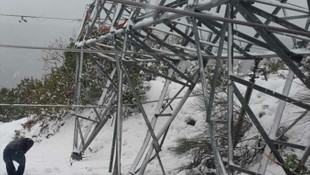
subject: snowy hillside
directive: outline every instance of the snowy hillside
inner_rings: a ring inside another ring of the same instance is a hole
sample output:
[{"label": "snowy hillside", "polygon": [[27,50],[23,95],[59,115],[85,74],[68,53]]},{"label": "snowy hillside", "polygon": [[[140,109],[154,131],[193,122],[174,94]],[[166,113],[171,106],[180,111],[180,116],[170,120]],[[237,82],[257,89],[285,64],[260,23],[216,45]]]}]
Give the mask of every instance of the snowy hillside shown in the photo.
[{"label": "snowy hillside", "polygon": [[[58,133],[48,139],[43,138],[41,142],[35,143],[33,147],[26,155],[27,161],[25,175],[60,174],[66,175],[75,174],[107,174],[109,162],[113,129],[111,125],[112,120],[109,120],[100,133],[92,143],[89,148],[85,153],[85,157],[82,161],[74,162],[70,167],[70,157],[72,149],[72,145],[74,122],[74,118],[68,118],[63,127],[61,127]],[[199,126],[204,124],[202,114],[197,113],[192,109],[191,102],[195,98],[190,98],[184,108],[180,113],[177,120],[173,124],[170,129],[163,150],[160,154],[163,162],[167,171],[171,174],[186,161],[182,158],[174,157],[168,149],[172,146],[175,139],[179,137],[189,137],[199,131]],[[122,160],[123,172],[128,171],[140,147],[145,136],[146,126],[141,114],[134,114],[133,116],[124,120],[123,127],[123,147]],[[15,135],[15,130],[23,129],[21,124],[27,122],[27,118],[9,123],[4,123],[0,124],[1,141],[0,147],[1,151],[5,146]],[[161,78],[151,82],[151,88],[147,94],[147,101],[157,100],[164,82]],[[159,166],[157,161],[153,161],[146,171],[150,174],[161,174]],[[197,118],[199,124],[194,127],[188,125],[183,121],[189,116]],[[153,114],[157,103],[144,104],[145,109],[149,117]],[[38,128],[35,127],[30,131],[25,130],[25,136],[32,137],[29,135],[36,133]],[[5,174],[5,165],[3,161],[0,162],[0,175]],[[171,93],[178,90],[178,85],[172,84]],[[93,112],[86,109],[85,114]],[[34,140],[41,140],[42,138],[34,138]],[[164,118],[160,121],[158,122],[165,122]]]},{"label": "snowy hillside", "polygon": [[[269,131],[272,125],[273,121],[279,102],[279,100],[271,97],[265,94],[255,91],[253,91],[252,97],[250,103],[252,109],[256,116],[261,116],[259,119],[266,131]],[[310,117],[309,113],[285,134],[288,138],[287,142],[306,146],[310,144]],[[262,75],[259,79],[256,79],[256,84],[260,85],[267,88],[276,91],[274,92],[282,93],[285,81],[288,71],[280,70],[277,75],[270,75],[267,82]],[[280,127],[287,127],[301,115],[305,110],[294,105],[287,103],[281,120]],[[295,78],[293,81],[289,96],[296,99],[296,96],[303,94],[310,94],[310,91],[302,84],[300,80]],[[283,170],[280,166],[270,163],[267,169],[266,174],[272,175],[277,174],[285,174]],[[281,154],[285,156],[285,155],[293,153],[297,155],[300,158],[303,154],[304,151],[289,148],[285,148]],[[253,126],[250,131],[246,135],[244,139],[253,137],[253,136],[257,135],[257,131]],[[257,162],[251,169],[255,172],[258,168],[259,164]],[[310,162],[308,159],[307,165],[309,168]]]},{"label": "snowy hillside", "polygon": [[[111,125],[112,119],[109,120],[100,133],[84,154],[85,158],[78,162],[76,161],[70,166],[70,158],[72,147],[74,119],[69,117],[64,119],[64,124],[55,135],[49,137],[48,139],[43,136],[33,138],[36,142],[33,147],[26,155],[26,168],[25,175],[40,175],[47,174],[54,175],[58,174],[65,175],[98,175],[107,174],[109,162],[113,129]],[[177,171],[177,168],[190,162],[190,158],[181,157],[177,157],[169,151],[170,147],[175,146],[176,139],[182,137],[191,137],[201,133],[205,123],[204,114],[192,107],[196,98],[192,97],[186,103],[171,126],[162,151],[160,153],[164,166],[168,174],[172,175],[177,174],[185,174]],[[122,171],[127,173],[143,141],[147,129],[144,120],[140,114],[133,114],[133,116],[125,119],[123,125]],[[260,113],[265,114],[259,119],[267,130],[270,128],[279,101],[261,93],[254,91],[250,104],[256,115]],[[288,142],[305,145],[309,144],[310,140],[310,133],[309,116],[306,116],[291,130],[286,134],[289,138]],[[15,130],[22,130],[22,125],[29,119],[25,118],[20,120],[9,123],[0,123],[0,149],[3,150],[5,146],[15,135]],[[256,83],[281,93],[285,79],[278,75],[271,75],[268,81],[259,78]],[[147,101],[157,100],[164,83],[163,79],[157,77],[157,80],[151,81],[151,89],[146,93]],[[283,119],[280,126],[288,126],[303,110],[289,104],[285,110]],[[153,175],[162,174],[157,160],[153,160],[146,170],[147,174]],[[298,80],[294,80],[291,92],[291,96],[298,92],[304,91],[305,89]],[[144,106],[148,116],[152,116],[156,107],[156,103],[147,103]],[[40,128],[36,126],[29,131],[24,129],[21,133],[25,132],[25,136],[30,137],[39,132]],[[273,165],[268,168],[268,174],[276,174],[283,173],[280,168]],[[195,126],[186,125],[185,119],[189,117],[195,118],[197,122]],[[171,83],[170,92],[172,94],[179,89],[179,85]],[[3,161],[0,161],[0,175],[5,175],[5,165]],[[257,133],[253,127],[244,137],[251,137]],[[92,110],[85,110],[85,115],[92,115]],[[161,126],[160,122],[164,122],[166,118],[160,118],[158,126]],[[252,170],[257,169],[258,164],[254,164]],[[296,154],[300,156],[302,152],[297,150]],[[279,74],[286,75],[285,71]],[[2,150],[0,155],[2,158]]]}]

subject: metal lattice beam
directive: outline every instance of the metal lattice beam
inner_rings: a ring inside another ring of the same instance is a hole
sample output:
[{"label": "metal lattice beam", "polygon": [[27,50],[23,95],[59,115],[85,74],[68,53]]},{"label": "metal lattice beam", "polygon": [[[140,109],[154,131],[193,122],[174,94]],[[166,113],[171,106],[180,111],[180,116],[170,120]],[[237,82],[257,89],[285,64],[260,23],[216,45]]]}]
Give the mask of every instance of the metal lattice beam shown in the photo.
[{"label": "metal lattice beam", "polygon": [[[138,95],[130,79],[130,73],[127,69],[132,66],[146,73],[162,77],[166,81],[158,101],[155,113],[149,121],[141,100],[137,100],[136,104],[142,112],[142,116],[147,126],[146,134],[142,146],[133,162],[128,174],[145,174],[146,167],[153,159],[157,158],[161,172],[165,174],[165,163],[161,158],[159,153],[163,145],[171,124],[197,84],[201,83],[203,91],[208,126],[217,173],[222,174],[240,172],[251,174],[257,174],[235,164],[234,159],[234,148],[232,143],[234,95],[235,94],[262,137],[280,164],[285,161],[275,146],[279,144],[305,150],[303,161],[307,160],[309,155],[309,147],[290,143],[283,143],[268,135],[234,83],[238,83],[247,86],[276,98],[295,105],[309,111],[310,105],[289,97],[285,94],[280,94],[247,81],[234,74],[234,59],[250,59],[254,60],[275,57],[280,57],[294,74],[309,88],[309,78],[296,66],[309,52],[300,53],[288,48],[284,42],[277,37],[283,35],[295,41],[309,41],[310,36],[308,19],[304,28],[297,24],[291,19],[304,19],[310,11],[289,4],[285,4],[286,0],[278,2],[261,0],[248,1],[244,0],[227,0],[195,1],[191,2],[183,0],[170,1],[162,0],[155,4],[124,0],[96,0],[88,7],[74,51],[89,53],[95,58],[92,60],[105,80],[104,89],[102,99],[106,99],[105,108],[100,112],[96,113],[97,118],[88,120],[93,129],[86,131],[81,129],[79,120],[83,120],[83,116],[77,114],[74,142],[74,153],[81,155],[104,126],[115,103],[117,104],[116,119],[112,143],[109,171],[113,174],[121,174],[122,106],[123,84],[129,85],[133,94]],[[228,111],[227,120],[227,149],[224,155],[219,150],[216,139],[217,119],[212,116],[212,111],[216,89],[215,82],[217,78],[221,61],[226,61],[228,78],[227,91],[228,95],[227,104]],[[182,86],[179,91],[175,93],[173,98],[164,103],[169,87],[170,82],[175,82]],[[147,62],[165,65],[170,70],[166,73],[144,67]],[[114,65],[118,69],[111,72],[105,72],[101,63],[95,59],[104,59]],[[186,61],[191,63],[191,72],[186,73],[177,66]],[[209,75],[204,72],[207,65],[213,66],[213,82],[206,81]],[[77,68],[76,86],[79,87],[82,62],[80,56]],[[163,115],[169,117],[156,133],[154,129]],[[288,9],[295,12],[293,16],[283,16],[279,13],[281,9]],[[275,10],[268,12],[260,8],[259,4],[264,4]],[[253,53],[254,49],[262,49],[265,53]],[[180,40],[176,43],[171,43],[172,36]],[[180,96],[180,101],[176,101],[179,95],[185,91],[184,95]],[[80,90],[77,88],[76,95],[78,99]],[[227,167],[224,162],[224,157],[228,159]],[[291,174],[289,170],[283,168],[286,173]],[[171,112],[166,111],[170,106]],[[172,107],[173,101],[177,104]],[[253,34],[246,30],[252,30]],[[209,61],[212,57],[215,61]],[[118,76],[114,77],[116,71]],[[220,9],[225,9],[225,13]],[[79,100],[75,104],[79,105]]]}]

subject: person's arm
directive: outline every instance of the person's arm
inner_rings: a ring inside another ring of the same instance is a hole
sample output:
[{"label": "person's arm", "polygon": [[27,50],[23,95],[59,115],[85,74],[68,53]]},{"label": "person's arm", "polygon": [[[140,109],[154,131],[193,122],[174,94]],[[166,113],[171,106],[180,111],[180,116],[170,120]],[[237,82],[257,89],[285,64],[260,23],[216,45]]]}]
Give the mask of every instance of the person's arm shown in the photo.
[{"label": "person's arm", "polygon": [[33,145],[34,143],[34,141],[28,138],[24,138],[22,141],[22,148],[25,154]]}]

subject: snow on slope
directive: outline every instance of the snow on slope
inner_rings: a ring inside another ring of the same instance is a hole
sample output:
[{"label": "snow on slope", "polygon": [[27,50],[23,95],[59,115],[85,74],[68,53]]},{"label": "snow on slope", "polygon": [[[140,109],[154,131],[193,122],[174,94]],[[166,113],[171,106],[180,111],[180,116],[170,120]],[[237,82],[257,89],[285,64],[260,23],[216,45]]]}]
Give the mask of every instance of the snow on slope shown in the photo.
[{"label": "snow on slope", "polygon": [[[43,140],[38,143],[37,141],[26,155],[27,161],[25,175],[38,175],[49,174],[54,175],[58,174],[65,175],[98,175],[107,174],[109,164],[113,126],[111,126],[112,120],[109,120],[100,133],[85,152],[83,161],[74,161],[71,167],[70,162],[70,158],[72,147],[74,122],[74,118],[68,118],[64,125],[60,129],[58,133],[48,139],[42,138],[33,138],[36,140]],[[192,109],[192,102],[195,98],[190,98],[171,126],[162,151],[160,154],[166,170],[170,174],[177,174],[176,169],[186,162],[191,161],[184,158],[176,157],[168,150],[173,144],[176,138],[181,137],[188,137],[193,134],[200,132],[199,126],[202,127],[204,123],[203,115]],[[124,173],[128,171],[133,161],[139,150],[146,133],[146,126],[141,114],[133,114],[133,116],[125,119],[123,125],[122,169]],[[27,121],[27,118],[21,120],[0,125],[0,133],[6,138],[1,140],[0,147],[3,149],[8,142],[15,134],[14,130],[21,129],[21,124]],[[162,88],[164,83],[163,79],[159,78],[155,81],[151,81],[151,88],[146,95],[147,101],[158,100]],[[156,159],[147,167],[146,174],[162,174],[157,160]],[[149,103],[144,105],[146,111],[150,119],[155,110],[156,103]],[[198,120],[196,127],[187,126],[185,122],[185,118],[190,116]],[[170,86],[169,97],[173,96],[175,92],[179,90],[180,86],[173,83]],[[5,175],[5,165],[3,161],[0,161],[0,175]],[[29,137],[33,134],[37,132],[38,128],[34,127],[31,131],[26,131],[25,135]],[[160,127],[165,122],[166,118],[161,118],[158,123],[157,131]],[[91,115],[92,111],[86,110],[83,115]],[[172,104],[173,108],[176,105]],[[2,151],[0,156],[2,157]]]},{"label": "snow on slope", "polygon": [[[108,174],[108,169],[113,129],[111,125],[112,120],[109,120],[100,133],[85,152],[83,160],[70,165],[70,155],[72,150],[72,146],[74,122],[74,118],[67,118],[65,123],[56,134],[48,139],[42,138],[42,141],[35,143],[33,147],[26,155],[27,161],[25,175],[41,175],[45,174],[56,175],[60,174],[63,175],[101,175]],[[173,175],[178,173],[177,168],[189,162],[191,159],[184,157],[176,157],[169,151],[169,147],[175,146],[175,140],[180,137],[190,137],[200,133],[205,124],[205,120],[202,113],[193,108],[193,103],[195,99],[190,97],[171,126],[166,139],[163,149],[160,153],[164,166],[168,174]],[[130,169],[131,164],[139,150],[146,133],[146,126],[141,114],[133,114],[133,116],[125,119],[123,125],[122,171],[125,173]],[[263,113],[264,115],[259,119],[267,130],[270,128],[279,100],[270,97],[254,90],[250,104],[256,115]],[[293,143],[305,145],[309,144],[310,140],[310,133],[309,116],[307,116],[287,134],[290,138],[288,141]],[[9,123],[0,123],[0,131],[1,137],[0,147],[1,151],[16,133],[13,131],[21,129],[21,124],[27,121],[27,118]],[[285,80],[277,75],[271,75],[268,81],[257,79],[257,84],[271,89],[281,93]],[[147,101],[157,100],[159,96],[164,83],[164,79],[159,78],[151,83],[151,89],[146,93]],[[289,104],[285,110],[281,125],[287,126],[300,114],[296,113],[304,110]],[[146,170],[146,174],[155,175],[162,174],[157,160],[153,160]],[[291,96],[297,92],[305,91],[298,80],[295,79],[291,91]],[[146,112],[150,118],[153,114],[157,103],[149,103],[144,105]],[[282,170],[275,165],[269,165],[267,173],[284,174]],[[196,127],[186,125],[185,120],[188,116],[197,120]],[[179,85],[172,83],[170,86],[169,97],[173,96],[175,92],[179,90]],[[3,161],[0,161],[0,175],[5,175],[5,166]],[[253,127],[244,137],[250,137],[256,134],[256,130]],[[158,123],[156,130],[160,129],[166,119],[161,117]],[[33,128],[32,131],[26,131],[25,135],[29,137],[32,134],[37,132],[38,128]],[[83,115],[92,115],[92,111],[86,110]],[[256,170],[258,166],[256,163],[251,169]],[[238,86],[244,91],[246,87]],[[299,157],[303,152],[297,151]],[[280,72],[280,74],[286,75],[286,72]],[[176,103],[171,106],[175,107]],[[41,139],[34,138],[39,141]],[[0,155],[2,158],[2,150]]]},{"label": "snow on slope", "polygon": [[[257,117],[260,113],[262,116],[259,120],[262,125],[267,133],[270,129],[280,100],[269,96],[265,94],[254,90],[251,98],[250,105]],[[289,138],[287,142],[306,146],[310,145],[310,115],[308,114],[291,129],[287,132],[286,136]],[[288,71],[280,70],[277,74],[273,74],[269,75],[268,81],[265,81],[263,77],[256,79],[256,84],[272,90],[279,93],[282,93],[285,81]],[[288,127],[293,121],[301,115],[305,110],[289,103],[287,103],[281,120],[280,126]],[[303,84],[299,79],[294,79],[292,85],[289,96],[296,99],[296,94],[310,94],[310,92]],[[266,173],[266,175],[272,175],[276,174],[278,175],[285,174],[281,167],[271,163],[269,163]],[[287,148],[281,153],[282,155],[294,153],[300,158],[304,152],[300,150]],[[257,135],[257,131],[253,126],[245,137],[250,138]],[[251,169],[254,171],[258,170],[259,164],[260,163],[256,163]]]}]

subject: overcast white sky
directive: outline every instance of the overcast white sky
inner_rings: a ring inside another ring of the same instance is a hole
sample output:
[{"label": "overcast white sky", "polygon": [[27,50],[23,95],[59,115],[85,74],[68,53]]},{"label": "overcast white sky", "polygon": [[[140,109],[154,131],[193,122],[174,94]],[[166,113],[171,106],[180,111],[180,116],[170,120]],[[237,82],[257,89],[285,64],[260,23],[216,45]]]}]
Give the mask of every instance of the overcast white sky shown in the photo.
[{"label": "overcast white sky", "polygon": [[[71,36],[79,30],[80,22],[72,21],[49,20],[26,18],[27,22],[19,22],[20,18],[14,17],[8,17],[0,16],[0,43],[3,44],[26,45],[37,46],[47,46],[49,42],[53,41],[58,38],[62,38],[64,40],[68,40]],[[82,18],[87,4],[93,1],[91,0],[0,0],[0,14],[7,14],[33,16],[58,17],[61,18],[71,18],[75,19]],[[12,87],[24,77],[41,77],[43,73],[43,64],[40,59],[42,52],[37,50],[14,49],[0,48],[0,87]]]}]

